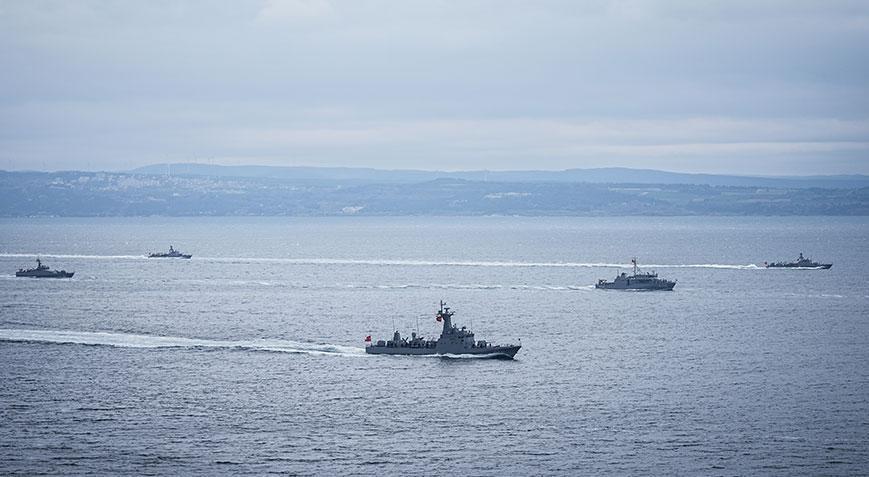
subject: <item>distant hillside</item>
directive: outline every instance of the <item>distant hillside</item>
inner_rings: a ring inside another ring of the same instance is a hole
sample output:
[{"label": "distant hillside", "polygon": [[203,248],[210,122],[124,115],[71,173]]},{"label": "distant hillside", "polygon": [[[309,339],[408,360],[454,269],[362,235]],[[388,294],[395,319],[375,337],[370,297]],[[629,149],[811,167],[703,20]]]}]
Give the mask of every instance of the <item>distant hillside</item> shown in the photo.
[{"label": "distant hillside", "polygon": [[130,172],[135,174],[259,178],[284,179],[304,181],[342,181],[358,183],[415,183],[444,178],[475,181],[512,182],[544,182],[662,184],[682,184],[755,187],[798,188],[856,188],[869,187],[869,176],[860,175],[767,177],[677,173],[653,170],[620,168],[572,169],[557,171],[466,171],[453,172],[412,170],[386,170],[365,168],[252,166],[228,166],[186,163],[174,164],[158,164],[139,168]]},{"label": "distant hillside", "polygon": [[386,182],[369,183],[356,180],[300,179],[190,175],[162,175],[78,172],[0,172],[0,216],[137,216],[256,215],[319,216],[342,215],[500,215],[553,216],[698,215],[869,215],[869,189],[785,188],[678,184],[608,184],[584,182],[500,181],[474,181],[446,178],[413,183]]}]

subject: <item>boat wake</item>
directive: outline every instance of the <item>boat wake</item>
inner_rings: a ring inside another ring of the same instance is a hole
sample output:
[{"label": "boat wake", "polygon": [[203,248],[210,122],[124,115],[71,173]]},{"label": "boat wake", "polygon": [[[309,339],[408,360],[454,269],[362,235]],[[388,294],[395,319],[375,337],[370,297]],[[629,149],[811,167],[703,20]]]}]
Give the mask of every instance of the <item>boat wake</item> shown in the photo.
[{"label": "boat wake", "polygon": [[359,289],[434,289],[457,290],[498,290],[502,289],[519,290],[539,290],[543,291],[547,290],[554,291],[583,290],[594,289],[593,285],[568,286],[550,285],[528,285],[524,284],[520,285],[480,284],[441,284],[433,283],[431,284],[407,284],[385,285],[347,285],[342,288]]},{"label": "boat wake", "polygon": [[835,299],[848,298],[844,295],[838,294],[828,294],[824,293],[816,294],[792,293],[785,293],[784,296],[800,298],[818,299],[821,298],[837,298]]},{"label": "boat wake", "polygon": [[54,330],[0,329],[0,341],[34,343],[67,344],[126,348],[163,349],[202,349],[254,351],[284,353],[343,356],[367,356],[363,348],[347,346],[279,340],[257,340],[241,341],[215,340],[175,337],[101,332],[93,332]]},{"label": "boat wake", "polygon": [[[514,285],[500,284],[448,284],[435,283],[427,284],[419,283],[397,284],[324,284],[291,283],[276,281],[268,282],[255,280],[233,280],[228,283],[239,286],[253,286],[276,287],[291,289],[332,290],[396,290],[413,289],[436,290],[500,290],[504,289],[517,290],[562,291],[581,291],[594,289],[594,285],[540,285],[518,284]],[[199,280],[190,280],[196,283],[213,283],[213,281]]]},{"label": "boat wake", "polygon": [[61,254],[39,253],[0,253],[0,257],[17,258],[24,258],[33,259],[41,257],[46,258],[86,259],[101,260],[116,260],[120,259],[125,260],[147,259],[148,257],[144,255],[97,255],[75,254]]},{"label": "boat wake", "polygon": [[746,264],[742,265],[736,264],[679,264],[675,265],[643,265],[644,268],[696,268],[719,269],[753,270],[765,269],[765,267],[754,264]]},{"label": "boat wake", "polygon": [[[425,260],[374,259],[299,258],[234,257],[198,257],[194,255],[193,261],[199,262],[246,263],[270,263],[296,265],[391,266],[424,267],[490,267],[513,268],[629,268],[628,264],[620,263],[588,262],[534,262],[512,261],[477,261]],[[144,255],[88,255],[0,253],[0,257],[21,258],[33,258],[37,257],[83,259],[150,260]],[[645,264],[644,268],[693,268],[749,270],[766,268],[755,264],[710,264]]]},{"label": "boat wake", "polygon": [[[533,262],[511,261],[462,261],[400,260],[382,259],[374,260],[357,259],[305,258],[237,258],[215,257],[202,257],[201,260],[242,263],[251,262],[267,262],[301,265],[341,265],[352,266],[356,265],[377,266],[437,267],[484,267],[507,268],[627,268],[630,266],[622,263],[586,262]],[[729,269],[757,269],[764,268],[754,264],[650,264],[643,266],[649,268],[706,268]]]}]

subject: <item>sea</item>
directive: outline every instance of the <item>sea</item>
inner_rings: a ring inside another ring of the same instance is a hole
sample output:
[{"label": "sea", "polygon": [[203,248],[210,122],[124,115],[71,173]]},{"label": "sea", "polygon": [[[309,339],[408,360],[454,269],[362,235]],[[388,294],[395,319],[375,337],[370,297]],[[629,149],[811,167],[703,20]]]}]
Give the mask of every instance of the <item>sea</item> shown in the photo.
[{"label": "sea", "polygon": [[[336,217],[330,218],[154,217],[146,218],[0,218],[0,474],[7,475],[649,475],[867,475],[869,467],[869,217]],[[442,300],[456,312],[454,321],[489,342],[522,344],[515,360],[366,355],[364,338],[388,339],[394,331],[438,337],[436,313]],[[622,292],[593,289],[597,281],[627,270],[635,256],[641,268],[678,281],[673,292]],[[76,272],[72,279],[16,279],[15,270],[34,266],[37,257],[53,268]],[[829,270],[766,269],[764,261],[794,259],[800,253],[835,265]],[[145,258],[170,246],[194,255],[190,260]]]}]

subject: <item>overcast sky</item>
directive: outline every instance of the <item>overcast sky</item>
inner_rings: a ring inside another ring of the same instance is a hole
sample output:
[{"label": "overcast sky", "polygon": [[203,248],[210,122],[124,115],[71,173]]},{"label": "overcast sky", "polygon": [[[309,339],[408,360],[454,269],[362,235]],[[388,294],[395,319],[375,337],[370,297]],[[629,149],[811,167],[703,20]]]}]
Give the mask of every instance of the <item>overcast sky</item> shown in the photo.
[{"label": "overcast sky", "polygon": [[212,162],[216,164],[310,165],[434,169],[553,169],[620,166],[698,172],[753,174],[812,174],[869,173],[869,1],[613,1],[412,0],[76,1],[0,0],[0,169],[58,169],[121,170],[158,162]]}]

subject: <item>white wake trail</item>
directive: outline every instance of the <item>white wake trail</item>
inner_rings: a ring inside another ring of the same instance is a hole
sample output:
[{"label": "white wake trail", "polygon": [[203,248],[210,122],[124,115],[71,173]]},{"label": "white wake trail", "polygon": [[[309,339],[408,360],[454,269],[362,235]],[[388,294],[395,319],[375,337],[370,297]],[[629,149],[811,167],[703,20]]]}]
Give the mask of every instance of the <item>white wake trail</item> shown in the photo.
[{"label": "white wake trail", "polygon": [[56,258],[77,259],[100,260],[132,260],[147,259],[147,255],[99,255],[77,254],[65,254],[43,253],[0,253],[0,257],[17,258],[26,258],[31,259],[40,258]]},{"label": "white wake trail", "polygon": [[310,343],[282,340],[256,340],[240,341],[216,340],[104,332],[94,332],[54,330],[0,329],[0,341],[65,344],[77,344],[81,345],[155,349],[164,348],[187,348],[228,349],[305,354],[349,356],[367,356],[363,348],[338,345]]},{"label": "white wake trail", "polygon": [[[398,266],[419,267],[489,267],[514,268],[631,268],[629,264],[621,263],[589,262],[534,262],[512,261],[413,260],[397,259],[351,259],[329,258],[281,258],[259,257],[198,257],[194,254],[193,261],[233,263],[270,263],[296,265]],[[146,255],[96,255],[0,253],[0,257],[17,257],[24,258],[45,257],[50,258],[147,260]],[[765,268],[754,264],[643,264],[643,268],[695,268],[751,270]]]}]

